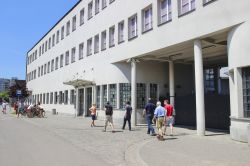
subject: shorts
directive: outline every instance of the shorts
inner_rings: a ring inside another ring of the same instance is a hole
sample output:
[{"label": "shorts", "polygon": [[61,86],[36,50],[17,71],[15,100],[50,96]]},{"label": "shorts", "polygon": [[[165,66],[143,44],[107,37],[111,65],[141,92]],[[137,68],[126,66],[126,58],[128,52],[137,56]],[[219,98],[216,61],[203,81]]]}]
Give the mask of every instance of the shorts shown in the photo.
[{"label": "shorts", "polygon": [[92,120],[96,120],[96,115],[91,115]]},{"label": "shorts", "polygon": [[112,116],[108,115],[106,115],[105,124],[106,127],[108,123],[109,122],[113,124],[113,120]]},{"label": "shorts", "polygon": [[158,117],[157,120],[157,127],[158,129],[163,127],[164,123],[164,117]]},{"label": "shorts", "polygon": [[173,116],[168,116],[166,119],[166,124],[167,126],[172,125],[174,125],[174,121],[175,121]]}]

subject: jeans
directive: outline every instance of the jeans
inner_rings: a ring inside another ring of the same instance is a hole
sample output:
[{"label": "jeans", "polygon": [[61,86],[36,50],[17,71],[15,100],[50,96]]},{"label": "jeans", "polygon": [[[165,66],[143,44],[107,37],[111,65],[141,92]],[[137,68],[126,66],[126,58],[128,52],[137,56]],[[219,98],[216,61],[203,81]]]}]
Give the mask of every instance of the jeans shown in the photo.
[{"label": "jeans", "polygon": [[150,134],[150,130],[153,135],[155,133],[154,129],[152,125],[152,118],[153,120],[152,115],[148,114],[147,116],[146,114],[146,119],[148,127],[148,129],[147,133]]},{"label": "jeans", "polygon": [[128,120],[129,130],[131,130],[131,118],[124,118],[123,129],[125,129],[126,124],[126,120],[127,122]]}]

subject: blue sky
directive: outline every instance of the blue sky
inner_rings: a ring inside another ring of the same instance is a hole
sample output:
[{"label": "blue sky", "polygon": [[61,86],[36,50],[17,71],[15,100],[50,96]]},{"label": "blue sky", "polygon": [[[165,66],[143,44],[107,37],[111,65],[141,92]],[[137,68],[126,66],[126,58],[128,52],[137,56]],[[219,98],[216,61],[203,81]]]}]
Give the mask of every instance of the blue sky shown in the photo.
[{"label": "blue sky", "polygon": [[0,78],[4,78],[17,77],[20,79],[25,79],[26,61],[26,54],[29,49],[56,23],[66,12],[78,2],[78,0],[1,0],[0,5]]}]

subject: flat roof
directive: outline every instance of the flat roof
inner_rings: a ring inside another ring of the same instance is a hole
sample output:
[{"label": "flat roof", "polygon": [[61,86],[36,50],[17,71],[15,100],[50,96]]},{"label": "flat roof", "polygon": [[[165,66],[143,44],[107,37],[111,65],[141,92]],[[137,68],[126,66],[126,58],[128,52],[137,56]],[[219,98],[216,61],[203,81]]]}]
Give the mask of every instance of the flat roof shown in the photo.
[{"label": "flat roof", "polygon": [[60,20],[59,18],[59,22],[58,20],[55,25],[44,35],[43,36],[31,49],[27,52],[27,56],[28,54],[34,47],[38,45],[38,43],[46,37],[59,23],[73,10],[82,0],[80,0],[65,14]]}]

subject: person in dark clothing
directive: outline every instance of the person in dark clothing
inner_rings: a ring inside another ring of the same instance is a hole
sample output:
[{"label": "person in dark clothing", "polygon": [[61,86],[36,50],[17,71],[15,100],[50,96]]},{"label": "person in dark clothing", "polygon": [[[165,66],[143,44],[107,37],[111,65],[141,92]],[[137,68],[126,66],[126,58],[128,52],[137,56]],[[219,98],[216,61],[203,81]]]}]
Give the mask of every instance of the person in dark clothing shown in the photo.
[{"label": "person in dark clothing", "polygon": [[111,106],[109,102],[107,102],[107,104],[105,106],[105,112],[106,116],[105,123],[104,132],[106,132],[106,129],[109,122],[112,128],[112,132],[114,132],[113,119],[113,109],[112,104]]},{"label": "person in dark clothing", "polygon": [[156,107],[152,102],[152,101],[149,97],[148,103],[147,103],[143,112],[143,114],[146,118],[147,123],[148,127],[147,134],[150,134],[150,131],[152,136],[153,136],[157,135],[155,133],[155,131],[152,125],[152,120],[154,116],[154,111]]},{"label": "person in dark clothing", "polygon": [[125,108],[126,112],[124,116],[124,121],[122,130],[123,129],[124,131],[126,124],[127,120],[128,122],[130,132],[131,130],[131,122],[132,108],[130,105],[130,104],[129,100],[126,104]]}]

